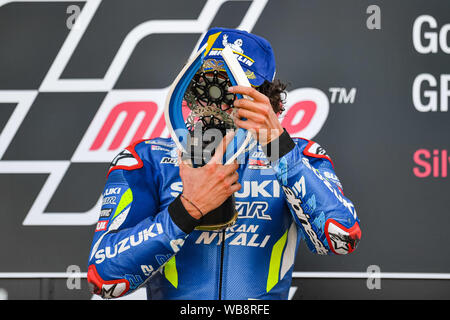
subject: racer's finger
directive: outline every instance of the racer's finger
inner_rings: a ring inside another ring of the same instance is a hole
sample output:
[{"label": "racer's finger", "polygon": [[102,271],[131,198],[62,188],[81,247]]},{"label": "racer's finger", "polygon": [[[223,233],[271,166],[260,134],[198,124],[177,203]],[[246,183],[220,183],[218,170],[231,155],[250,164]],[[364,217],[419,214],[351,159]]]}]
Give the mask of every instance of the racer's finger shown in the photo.
[{"label": "racer's finger", "polygon": [[227,182],[231,185],[237,182],[239,178],[239,175],[235,170],[232,174],[227,177]]},{"label": "racer's finger", "polygon": [[237,111],[237,114],[240,119],[244,118],[248,120],[251,120],[257,123],[261,123],[261,124],[265,122],[266,118],[264,114],[247,110],[245,109],[240,109],[240,107]]},{"label": "racer's finger", "polygon": [[230,187],[232,193],[234,193],[240,190],[241,188],[241,184],[238,182],[234,184]]},{"label": "racer's finger", "polygon": [[264,114],[266,115],[267,114],[269,109],[269,105],[265,103],[258,102],[251,100],[243,98],[241,99],[237,99],[233,104],[236,108],[240,109],[244,109],[258,113]]},{"label": "racer's finger", "polygon": [[234,124],[238,127],[243,129],[256,131],[262,128],[262,124],[249,119],[247,120],[242,120],[238,118],[235,117],[233,120],[234,120]]},{"label": "racer's finger", "polygon": [[225,174],[228,175],[233,175],[239,167],[239,165],[235,160],[235,162],[223,166]]},{"label": "racer's finger", "polygon": [[231,93],[245,95],[252,98],[257,101],[267,101],[268,97],[263,94],[252,87],[241,86],[237,86],[229,87],[228,90]]}]

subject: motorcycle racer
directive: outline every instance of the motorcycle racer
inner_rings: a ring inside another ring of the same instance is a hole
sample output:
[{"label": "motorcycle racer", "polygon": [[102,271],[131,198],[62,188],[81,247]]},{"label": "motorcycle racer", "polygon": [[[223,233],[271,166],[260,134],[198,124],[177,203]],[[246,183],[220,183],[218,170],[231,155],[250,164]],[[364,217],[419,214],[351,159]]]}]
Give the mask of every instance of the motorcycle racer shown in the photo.
[{"label": "motorcycle racer", "polygon": [[[227,91],[244,97],[233,102],[237,112],[233,119],[236,126],[252,131],[257,142],[245,155],[244,162],[222,165],[219,160],[231,138],[226,136],[209,163],[201,167],[191,167],[180,158],[175,144],[169,137],[138,141],[125,149],[112,161],[103,193],[103,202],[89,257],[88,278],[94,292],[105,298],[121,297],[146,284],[148,299],[287,299],[292,278],[294,261],[300,241],[304,240],[311,251],[320,254],[347,254],[354,251],[361,236],[358,217],[351,201],[345,196],[331,159],[318,143],[302,138],[292,138],[282,127],[278,119],[282,106],[277,98],[282,90],[262,90],[276,87],[273,53],[267,40],[240,30],[214,28],[207,33],[203,41],[211,44],[208,54],[217,62],[219,58],[216,52],[227,45],[239,46],[239,61],[246,69],[252,87],[230,86]],[[222,230],[206,230],[199,228],[202,218],[220,205],[233,194],[238,217],[235,223]]]}]

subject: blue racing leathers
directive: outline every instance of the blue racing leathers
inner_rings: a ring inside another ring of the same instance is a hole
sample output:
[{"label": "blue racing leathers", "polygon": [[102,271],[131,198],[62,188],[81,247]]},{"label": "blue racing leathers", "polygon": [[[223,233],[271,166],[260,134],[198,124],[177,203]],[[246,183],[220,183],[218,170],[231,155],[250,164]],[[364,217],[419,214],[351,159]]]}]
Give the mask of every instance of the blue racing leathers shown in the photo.
[{"label": "blue racing leathers", "polygon": [[194,229],[201,223],[185,210],[179,196],[183,189],[178,167],[176,146],[170,139],[160,138],[137,142],[122,151],[113,161],[107,177],[99,219],[96,227],[88,263],[88,280],[94,292],[105,298],[119,297],[129,293],[142,286],[147,286],[147,299],[287,299],[291,282],[295,257],[299,243],[303,239],[311,251],[320,254],[347,254],[354,250],[361,236],[359,220],[352,202],[343,194],[342,187],[334,171],[331,160],[317,143],[304,139],[290,137],[286,131],[276,141],[280,146],[278,155],[271,154],[269,147],[257,146],[248,152],[238,170],[241,189],[234,194],[238,218],[235,224],[222,231],[207,231]]}]

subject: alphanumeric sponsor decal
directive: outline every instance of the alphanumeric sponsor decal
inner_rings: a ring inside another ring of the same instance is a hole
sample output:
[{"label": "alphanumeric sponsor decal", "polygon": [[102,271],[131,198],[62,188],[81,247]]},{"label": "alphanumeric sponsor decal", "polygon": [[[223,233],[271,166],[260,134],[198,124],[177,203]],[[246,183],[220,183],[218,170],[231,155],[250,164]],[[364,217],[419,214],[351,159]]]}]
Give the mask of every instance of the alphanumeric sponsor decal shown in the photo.
[{"label": "alphanumeric sponsor decal", "polygon": [[107,228],[108,222],[110,221],[106,220],[102,220],[98,222],[96,227],[95,232],[102,231],[106,230]]},{"label": "alphanumeric sponsor decal", "polygon": [[163,157],[160,162],[162,164],[167,164],[178,165],[178,161],[177,158],[167,157]]},{"label": "alphanumeric sponsor decal", "polygon": [[250,159],[249,162],[248,168],[251,169],[268,169],[273,168],[268,160],[258,159]]},{"label": "alphanumeric sponsor decal", "polygon": [[109,218],[111,214],[113,209],[111,208],[107,208],[109,209],[102,209],[100,212],[99,218],[101,219],[102,218]]},{"label": "alphanumeric sponsor decal", "polygon": [[102,200],[102,206],[105,205],[115,205],[116,203],[116,196],[110,196],[112,197],[107,197]]},{"label": "alphanumeric sponsor decal", "polygon": [[310,240],[313,244],[317,253],[325,255],[329,252],[324,245],[320,240],[318,236],[314,230],[309,220],[310,216],[304,212],[301,206],[302,202],[296,195],[292,189],[288,187],[282,186],[283,189],[286,195],[287,200],[300,222],[302,226],[304,231]]},{"label": "alphanumeric sponsor decal", "polygon": [[120,241],[113,246],[115,247],[106,247],[95,252],[95,263],[100,264],[106,259],[110,259],[123,252],[131,248],[139,245],[143,242],[146,242],[147,240],[163,233],[162,227],[160,223],[154,223],[147,228],[137,233],[137,240],[134,234]]}]

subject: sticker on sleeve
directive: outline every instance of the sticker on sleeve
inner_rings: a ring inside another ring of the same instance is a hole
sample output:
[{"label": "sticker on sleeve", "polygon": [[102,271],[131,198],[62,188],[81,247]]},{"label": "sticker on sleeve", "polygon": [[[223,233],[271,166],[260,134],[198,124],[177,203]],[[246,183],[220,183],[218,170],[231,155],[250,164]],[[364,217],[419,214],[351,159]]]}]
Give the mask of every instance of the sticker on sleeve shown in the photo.
[{"label": "sticker on sleeve", "polygon": [[100,231],[104,231],[108,228],[107,227],[109,221],[107,220],[105,221],[98,221],[95,231],[96,232]]},{"label": "sticker on sleeve", "polygon": [[268,160],[258,159],[249,159],[249,164],[248,168],[251,169],[268,169],[273,168]]},{"label": "sticker on sleeve", "polygon": [[103,209],[101,210],[99,218],[104,218],[108,219],[109,218],[111,214],[113,209],[111,208],[106,208],[108,209]]}]

